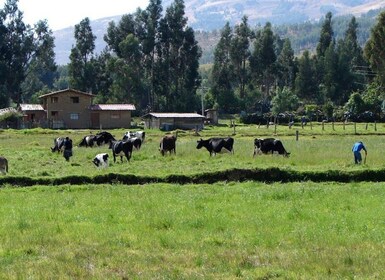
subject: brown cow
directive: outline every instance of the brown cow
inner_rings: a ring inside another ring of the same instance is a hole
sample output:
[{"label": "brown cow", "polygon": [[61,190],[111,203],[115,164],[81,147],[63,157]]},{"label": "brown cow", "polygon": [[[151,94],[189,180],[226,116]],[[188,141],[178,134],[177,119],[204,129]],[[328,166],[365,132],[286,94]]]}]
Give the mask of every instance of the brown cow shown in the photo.
[{"label": "brown cow", "polygon": [[176,148],[177,132],[176,135],[168,135],[164,136],[160,142],[160,146],[159,149],[163,157],[168,151],[171,155],[172,153],[176,154]]}]

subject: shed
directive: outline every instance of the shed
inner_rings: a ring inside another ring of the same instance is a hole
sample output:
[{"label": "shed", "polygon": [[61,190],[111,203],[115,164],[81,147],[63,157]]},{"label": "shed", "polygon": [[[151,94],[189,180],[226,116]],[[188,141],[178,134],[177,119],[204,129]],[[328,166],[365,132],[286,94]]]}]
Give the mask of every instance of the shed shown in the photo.
[{"label": "shed", "polygon": [[148,113],[142,117],[145,123],[145,128],[167,130],[165,131],[176,129],[197,129],[199,130],[203,129],[203,125],[205,117],[199,114],[195,113]]},{"label": "shed", "polygon": [[95,104],[90,106],[91,116],[91,127],[94,128],[108,129],[117,128],[130,128],[131,124],[131,112],[137,110],[133,104]]},{"label": "shed", "polygon": [[18,112],[19,110],[23,115],[23,121],[28,122],[38,122],[42,121],[46,119],[46,113],[42,105],[40,104],[20,104],[18,108]]},{"label": "shed", "polygon": [[218,110],[216,109],[209,109],[205,110],[206,121],[211,124],[216,125],[218,124]]}]

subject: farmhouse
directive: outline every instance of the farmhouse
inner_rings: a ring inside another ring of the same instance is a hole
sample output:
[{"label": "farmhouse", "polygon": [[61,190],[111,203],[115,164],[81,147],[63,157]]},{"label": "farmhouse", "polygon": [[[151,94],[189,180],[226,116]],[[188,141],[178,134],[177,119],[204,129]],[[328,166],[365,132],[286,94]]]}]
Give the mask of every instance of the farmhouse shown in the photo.
[{"label": "farmhouse", "polygon": [[42,105],[48,123],[48,127],[53,128],[70,128],[74,129],[83,128],[129,128],[131,123],[131,112],[135,110],[135,106],[131,104],[92,104],[92,101],[95,96],[93,94],[71,89],[66,89],[45,94],[39,97],[42,101]]},{"label": "farmhouse", "polygon": [[145,123],[145,128],[167,130],[165,131],[176,129],[196,129],[200,130],[203,129],[203,125],[205,117],[199,114],[195,113],[148,113],[142,117]]}]

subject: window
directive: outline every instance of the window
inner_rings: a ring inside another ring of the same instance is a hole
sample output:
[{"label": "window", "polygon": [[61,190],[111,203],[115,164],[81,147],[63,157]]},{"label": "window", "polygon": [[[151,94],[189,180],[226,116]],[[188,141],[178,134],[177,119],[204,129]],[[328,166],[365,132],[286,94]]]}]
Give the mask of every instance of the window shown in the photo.
[{"label": "window", "polygon": [[51,103],[58,103],[58,97],[51,97]]},{"label": "window", "polygon": [[111,113],[111,119],[120,119],[120,113]]},{"label": "window", "polygon": [[73,120],[78,120],[79,118],[79,114],[77,113],[71,113],[70,115],[70,119]]},{"label": "window", "polygon": [[73,104],[74,103],[79,103],[79,97],[70,97]]}]

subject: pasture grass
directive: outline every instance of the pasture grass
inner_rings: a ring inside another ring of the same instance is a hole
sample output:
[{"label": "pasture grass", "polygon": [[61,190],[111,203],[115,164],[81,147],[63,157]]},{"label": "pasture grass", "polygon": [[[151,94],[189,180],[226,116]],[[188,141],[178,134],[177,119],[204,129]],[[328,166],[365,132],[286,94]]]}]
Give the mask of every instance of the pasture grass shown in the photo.
[{"label": "pasture grass", "polygon": [[[86,148],[76,146],[84,136],[97,131],[81,130],[47,130],[43,129],[21,130],[0,130],[0,154],[8,158],[9,162],[9,176],[24,176],[32,178],[54,178],[66,176],[93,176],[110,173],[129,174],[140,176],[164,177],[170,175],[190,175],[234,169],[250,169],[276,167],[283,169],[301,171],[353,170],[372,169],[385,169],[382,153],[385,148],[385,143],[382,139],[385,132],[382,124],[377,124],[378,129],[377,134],[332,134],[332,131],[323,132],[320,126],[299,128],[300,134],[298,142],[293,132],[297,130],[281,126],[275,136],[273,127],[242,126],[236,127],[234,150],[234,155],[220,154],[210,158],[208,153],[203,147],[200,151],[196,149],[196,140],[216,136],[232,136],[233,129],[225,125],[217,127],[208,126],[196,136],[192,131],[181,131],[178,135],[176,155],[167,155],[162,157],[159,152],[159,141],[165,133],[158,130],[147,130],[146,141],[140,151],[134,151],[131,161],[121,163],[119,157],[114,164],[111,152],[106,145],[100,147]],[[285,147],[291,154],[289,158],[267,155],[253,157],[253,140],[257,137],[277,137],[281,139]],[[65,161],[61,154],[50,152],[55,137],[69,135],[75,141],[74,154],[69,163]],[[359,166],[353,164],[352,145],[356,140],[363,140],[368,149],[367,163]],[[107,151],[110,155],[110,166],[106,169],[97,169],[91,161],[96,154]],[[125,130],[112,130],[112,134],[117,138],[121,138]]]},{"label": "pasture grass", "polygon": [[122,185],[38,186],[23,188],[3,187],[0,191],[0,215],[2,220],[0,230],[0,279],[246,279],[383,279],[385,262],[385,214],[384,209],[385,189],[383,183],[356,183],[346,184],[305,182],[284,184],[269,184],[246,182],[191,185],[154,184],[131,186]]}]

